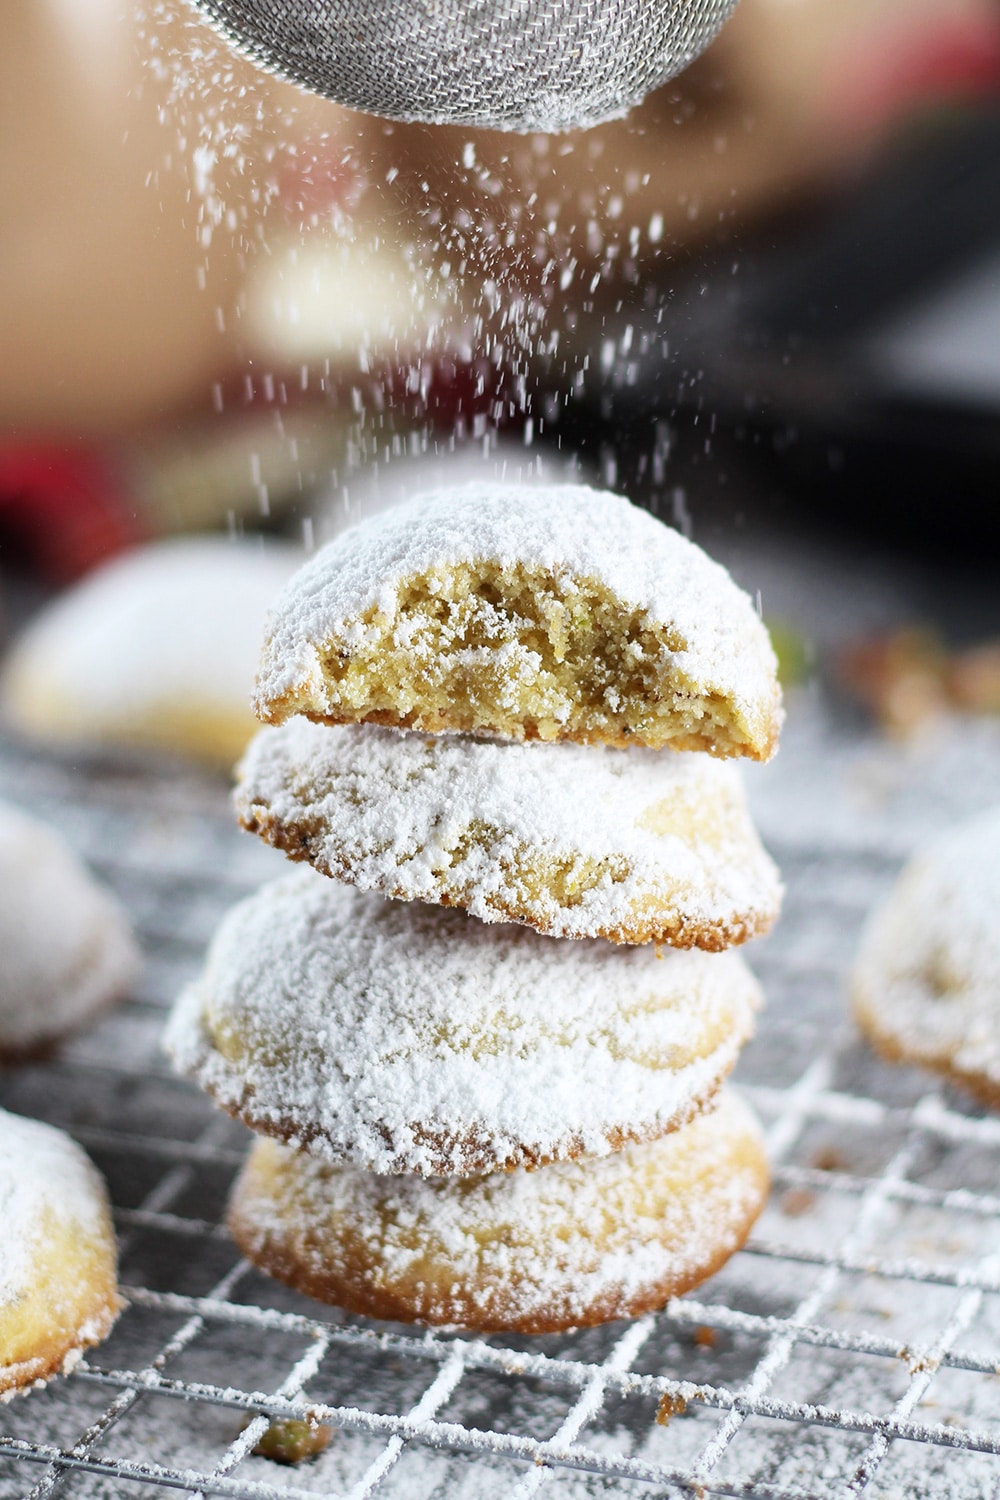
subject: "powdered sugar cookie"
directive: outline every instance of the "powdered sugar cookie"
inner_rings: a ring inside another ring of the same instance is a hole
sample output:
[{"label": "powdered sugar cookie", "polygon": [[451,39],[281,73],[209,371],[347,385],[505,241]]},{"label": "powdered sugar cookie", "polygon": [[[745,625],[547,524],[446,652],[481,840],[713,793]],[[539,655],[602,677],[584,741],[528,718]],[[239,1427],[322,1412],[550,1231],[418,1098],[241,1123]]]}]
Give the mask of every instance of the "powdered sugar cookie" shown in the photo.
[{"label": "powdered sugar cookie", "polygon": [[121,1307],[116,1288],[116,1252],[106,1195],[100,1177],[84,1154],[62,1131],[0,1111],[0,1360],[0,1399],[60,1372],[68,1371],[86,1348],[106,1337]]},{"label": "powdered sugar cookie", "polygon": [[0,1060],[38,1053],[124,995],[139,969],[139,954],[127,917],[113,894],[97,883],[55,830],[6,804],[0,803]]},{"label": "powdered sugar cookie", "polygon": [[909,863],[884,907],[870,919],[853,973],[853,1003],[860,1026],[876,1048],[891,1059],[925,1065],[966,1086],[990,1107],[1000,1106],[1000,814],[999,808],[950,832]]},{"label": "powdered sugar cookie", "polygon": [[215,537],[197,537],[162,542],[126,553],[98,569],[29,624],[8,655],[0,681],[0,711],[10,726],[32,737],[55,743],[95,743],[147,747],[191,756],[227,766],[238,757],[257,725],[249,705],[261,632],[268,608],[303,556],[292,546]]},{"label": "powdered sugar cookie", "polygon": [[718,1108],[661,1140],[627,1147],[614,1155],[468,1179],[387,1177],[324,1163],[263,1138],[256,1143],[235,1187],[230,1209],[230,1227],[243,1252],[262,1269],[306,1294],[365,1315],[401,1321],[459,1325],[469,1330],[544,1333],[638,1315],[688,1290],[713,1273],[743,1243],[766,1198],[768,1171],[758,1127],[744,1104],[726,1093]]},{"label": "powdered sugar cookie", "polygon": [[486,732],[517,738],[637,743],[767,759],[776,746],[781,717],[775,659],[766,630],[747,596],[700,549],[624,499],[578,486],[539,487],[481,483],[431,493],[362,523],[330,543],[295,576],[274,607],[258,680],[255,708],[264,721],[278,724],[297,712],[327,724],[366,721],[430,731]]},{"label": "powdered sugar cookie", "polygon": [[738,956],[617,947],[599,942],[559,943],[516,925],[489,926],[440,907],[387,901],[337,884],[306,868],[267,886],[229,912],[213,941],[203,974],[182,998],[168,1027],[167,1046],[179,1067],[252,1128],[308,1148],[314,1155],[383,1173],[472,1174],[617,1149],[624,1141],[658,1136],[689,1119],[713,1096],[749,1033],[760,991]]},{"label": "powdered sugar cookie", "polygon": [[718,950],[768,931],[779,909],[781,890],[776,869],[761,846],[748,814],[738,768],[703,755],[663,755],[645,749],[490,741],[464,736],[425,736],[366,725],[327,727],[297,717],[279,728],[261,730],[238,771],[237,812],[243,827],[325,873],[388,896],[460,906],[484,921],[521,921],[552,937],[601,937],[628,943],[660,942]]}]

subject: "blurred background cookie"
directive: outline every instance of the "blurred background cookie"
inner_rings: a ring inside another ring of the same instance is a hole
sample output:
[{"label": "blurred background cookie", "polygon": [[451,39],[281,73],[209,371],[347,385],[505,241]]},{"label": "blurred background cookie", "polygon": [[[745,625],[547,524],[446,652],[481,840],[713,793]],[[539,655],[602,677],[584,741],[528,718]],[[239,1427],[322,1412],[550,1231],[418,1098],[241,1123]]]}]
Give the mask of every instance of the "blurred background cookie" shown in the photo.
[{"label": "blurred background cookie", "polygon": [[301,549],[262,538],[247,540],[203,536],[169,541],[129,551],[95,571],[36,617],[13,644],[0,675],[0,711],[9,727],[37,739],[60,744],[106,744],[149,748],[198,758],[225,767],[239,755],[256,726],[248,703],[267,608],[303,556]]},{"label": "blurred background cookie", "polygon": [[967,1087],[988,1107],[1000,1107],[1000,806],[941,838],[909,863],[884,907],[873,916],[865,933],[853,973],[853,1003],[858,1022],[873,1045],[889,1059],[924,1065]]},{"label": "blurred background cookie", "polygon": [[139,972],[140,956],[128,918],[115,897],[92,876],[55,830],[9,805],[0,802],[0,1061],[41,1053],[123,996]]},{"label": "blurred background cookie", "polygon": [[71,1369],[84,1349],[106,1338],[122,1305],[117,1291],[115,1242],[105,1188],[98,1174],[81,1149],[59,1130],[0,1111],[0,1352],[0,1398]]}]

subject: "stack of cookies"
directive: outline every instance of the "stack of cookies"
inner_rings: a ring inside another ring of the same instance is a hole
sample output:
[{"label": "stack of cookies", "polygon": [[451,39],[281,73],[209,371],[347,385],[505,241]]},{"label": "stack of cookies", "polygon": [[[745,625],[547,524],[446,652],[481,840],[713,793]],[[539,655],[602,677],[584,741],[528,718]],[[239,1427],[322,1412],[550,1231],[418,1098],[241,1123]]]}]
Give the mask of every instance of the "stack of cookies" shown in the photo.
[{"label": "stack of cookies", "polygon": [[178,1066],[260,1134],[233,1194],[229,1224],[252,1261],[300,1290],[370,1316],[540,1333],[639,1313],[702,1281],[742,1243],[763,1202],[768,1178],[758,1130],[746,1107],[720,1089],[750,1031],[760,992],[732,946],[770,928],[781,900],[777,873],[754,833],[732,757],[768,758],[782,719],[773,651],[749,599],[695,546],[621,498],[575,486],[538,489],[487,484],[436,493],[362,523],[315,556],[289,584],[272,615],[257,687],[257,713],[266,723],[240,767],[236,804],[241,824],[308,866],[262,889],[224,919],[201,976],[179,1001],[167,1039]]}]

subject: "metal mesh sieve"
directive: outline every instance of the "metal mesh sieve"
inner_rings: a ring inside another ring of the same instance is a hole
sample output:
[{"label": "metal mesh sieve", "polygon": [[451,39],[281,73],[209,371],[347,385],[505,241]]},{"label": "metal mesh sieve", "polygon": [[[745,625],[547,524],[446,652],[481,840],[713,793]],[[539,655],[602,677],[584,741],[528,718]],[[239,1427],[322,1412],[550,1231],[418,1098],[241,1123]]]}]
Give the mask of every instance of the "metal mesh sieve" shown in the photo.
[{"label": "metal mesh sieve", "polygon": [[736,0],[195,0],[211,21],[253,61],[297,84],[348,107],[400,120],[458,124],[516,131],[555,131],[587,126],[621,114],[686,66],[710,43],[735,6]]}]

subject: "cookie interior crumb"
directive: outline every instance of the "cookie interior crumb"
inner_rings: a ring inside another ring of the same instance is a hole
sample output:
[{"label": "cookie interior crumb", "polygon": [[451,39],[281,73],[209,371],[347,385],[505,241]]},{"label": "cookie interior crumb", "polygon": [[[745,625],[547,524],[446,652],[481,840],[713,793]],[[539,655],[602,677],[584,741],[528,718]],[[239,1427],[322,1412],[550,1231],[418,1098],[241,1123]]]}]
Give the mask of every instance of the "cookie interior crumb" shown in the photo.
[{"label": "cookie interior crumb", "polygon": [[299,709],[314,719],[335,722],[373,721],[436,732],[446,729],[546,740],[562,737],[706,750],[721,756],[754,754],[759,736],[725,697],[701,694],[672,658],[688,648],[680,633],[650,625],[644,610],[623,610],[617,595],[597,581],[554,576],[551,571],[479,561],[413,575],[400,589],[393,620],[372,607],[340,637],[319,648],[329,711],[302,702]]}]

